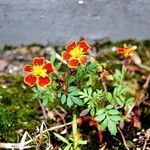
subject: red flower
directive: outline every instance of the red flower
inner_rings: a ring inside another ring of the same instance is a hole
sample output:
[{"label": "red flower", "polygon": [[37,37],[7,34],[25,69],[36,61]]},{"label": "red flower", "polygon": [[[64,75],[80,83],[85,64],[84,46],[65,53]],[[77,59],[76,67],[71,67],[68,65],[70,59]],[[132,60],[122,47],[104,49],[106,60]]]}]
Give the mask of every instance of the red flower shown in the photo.
[{"label": "red flower", "polygon": [[90,47],[88,43],[84,40],[81,40],[78,46],[76,41],[72,41],[71,43],[66,46],[66,51],[64,51],[62,52],[62,56],[63,60],[67,60],[68,62],[68,67],[73,68],[77,68],[79,64],[80,64],[84,65],[86,62],[86,55],[85,55]]},{"label": "red flower", "polygon": [[50,84],[51,84],[51,78],[47,75],[53,72],[52,64],[50,63],[44,64],[44,58],[42,57],[35,57],[33,60],[34,65],[32,66],[33,65],[28,65],[24,66],[23,70],[26,72],[28,72],[28,73],[24,78],[24,82],[30,86],[34,86],[36,83],[38,87],[44,87]]},{"label": "red flower", "polygon": [[122,48],[118,48],[116,49],[118,53],[123,55],[125,57],[130,57],[132,54],[137,48],[137,46],[128,47],[125,43]]}]

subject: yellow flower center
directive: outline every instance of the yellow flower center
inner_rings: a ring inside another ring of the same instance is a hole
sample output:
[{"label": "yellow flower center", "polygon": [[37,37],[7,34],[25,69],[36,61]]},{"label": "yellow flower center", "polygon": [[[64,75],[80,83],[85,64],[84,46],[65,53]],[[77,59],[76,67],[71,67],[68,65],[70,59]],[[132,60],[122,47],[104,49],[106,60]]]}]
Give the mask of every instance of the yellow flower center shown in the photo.
[{"label": "yellow flower center", "polygon": [[32,74],[35,76],[39,76],[44,77],[48,74],[46,74],[46,69],[43,69],[43,66],[33,66],[33,69]]},{"label": "yellow flower center", "polygon": [[126,57],[131,56],[133,52],[137,49],[137,46],[128,47],[125,43],[123,46],[124,46],[125,50],[124,56]]},{"label": "yellow flower center", "polygon": [[83,49],[78,46],[77,47],[70,51],[70,53],[72,57],[71,59],[79,59],[83,57],[84,55]]}]

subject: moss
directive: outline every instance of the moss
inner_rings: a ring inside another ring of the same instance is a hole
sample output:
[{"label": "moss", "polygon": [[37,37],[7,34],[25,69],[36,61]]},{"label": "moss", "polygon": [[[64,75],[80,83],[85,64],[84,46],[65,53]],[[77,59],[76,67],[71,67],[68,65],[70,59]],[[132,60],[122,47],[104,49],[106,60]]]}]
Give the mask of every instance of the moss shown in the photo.
[{"label": "moss", "polygon": [[133,45],[142,46],[143,49],[148,48],[150,48],[150,40],[148,40],[138,41],[133,39],[129,39],[127,40],[123,40],[114,42],[108,41],[107,41],[102,42],[96,41],[94,46],[97,48],[112,48],[114,46],[118,47],[122,47],[124,43],[126,43],[130,45]]},{"label": "moss", "polygon": [[4,52],[6,50],[12,50],[16,49],[16,47],[11,45],[5,45],[3,48]]},{"label": "moss", "polygon": [[32,97],[32,93],[31,89],[26,88],[24,84],[23,86],[22,78],[18,76],[12,76],[6,75],[8,76],[0,76],[0,119],[1,117],[0,125],[0,129],[4,129],[0,131],[0,136],[4,141],[15,142],[17,137],[16,130],[22,129],[25,130],[29,131],[33,131],[35,130],[35,126],[38,125],[38,119],[36,118],[39,114],[38,106],[39,108],[38,102],[34,99]]},{"label": "moss", "polygon": [[142,42],[144,47],[146,48],[150,48],[150,40],[143,40]]}]

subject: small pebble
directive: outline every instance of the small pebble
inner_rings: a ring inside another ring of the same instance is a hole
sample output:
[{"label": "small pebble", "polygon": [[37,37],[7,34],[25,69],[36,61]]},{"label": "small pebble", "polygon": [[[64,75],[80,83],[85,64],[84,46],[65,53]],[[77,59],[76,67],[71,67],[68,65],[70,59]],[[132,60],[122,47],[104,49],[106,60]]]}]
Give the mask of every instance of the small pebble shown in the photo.
[{"label": "small pebble", "polygon": [[142,132],[137,132],[137,135],[140,135],[141,133]]},{"label": "small pebble", "polygon": [[135,142],[139,139],[135,138],[134,137],[133,142]]},{"label": "small pebble", "polygon": [[14,71],[11,69],[10,68],[9,73],[12,73]]},{"label": "small pebble", "polygon": [[113,52],[116,51],[116,47],[112,47],[112,49],[111,49]]},{"label": "small pebble", "polygon": [[139,139],[143,139],[143,137],[141,136],[139,136]]}]

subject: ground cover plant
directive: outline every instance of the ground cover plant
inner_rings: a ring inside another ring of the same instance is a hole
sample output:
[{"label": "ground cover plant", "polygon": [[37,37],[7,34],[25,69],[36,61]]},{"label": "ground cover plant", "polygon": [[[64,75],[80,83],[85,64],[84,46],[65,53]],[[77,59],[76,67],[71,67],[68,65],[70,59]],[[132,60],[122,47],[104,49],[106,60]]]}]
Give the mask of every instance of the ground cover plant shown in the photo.
[{"label": "ground cover plant", "polygon": [[[111,65],[108,60],[103,61],[85,39],[81,38],[79,42],[71,41],[61,53],[57,53],[54,49],[47,52],[48,57],[35,56],[32,64],[26,64],[23,69],[26,74],[24,77],[24,84],[31,86],[30,90],[33,94],[33,98],[38,101],[42,109],[43,115],[43,120],[47,120],[49,114],[50,118],[55,120],[54,114],[48,109],[52,108],[62,121],[62,125],[55,125],[51,128],[47,128],[47,124],[43,121],[38,132],[33,136],[26,132],[22,135],[21,143],[1,143],[3,148],[23,148],[50,149],[78,150],[83,149],[115,149],[115,146],[110,148],[110,143],[108,139],[113,139],[114,143],[120,143],[119,149],[132,149],[136,148],[136,144],[126,141],[123,131],[137,128],[137,130],[141,128],[141,120],[140,122],[141,111],[140,104],[148,101],[148,92],[150,76],[149,74],[150,68],[142,63],[136,52],[138,50],[138,46],[134,45],[123,44],[119,46],[112,47],[113,52],[119,59],[118,64],[115,56],[111,61]],[[145,71],[145,82],[143,85],[143,90],[137,96],[132,93],[128,82],[132,75],[130,72],[137,71],[136,68],[132,66],[133,63],[142,69],[138,71]],[[143,140],[140,144],[144,150],[148,144],[149,135],[150,133],[148,127],[143,137]],[[92,142],[94,138],[95,145],[91,147],[87,145]],[[116,135],[120,137],[119,141],[115,140]],[[65,116],[69,113],[69,117]],[[62,112],[58,112],[59,109]],[[112,68],[113,64],[115,67]],[[59,108],[57,106],[58,103]]]}]

